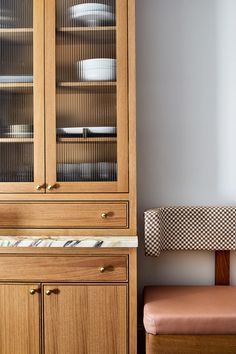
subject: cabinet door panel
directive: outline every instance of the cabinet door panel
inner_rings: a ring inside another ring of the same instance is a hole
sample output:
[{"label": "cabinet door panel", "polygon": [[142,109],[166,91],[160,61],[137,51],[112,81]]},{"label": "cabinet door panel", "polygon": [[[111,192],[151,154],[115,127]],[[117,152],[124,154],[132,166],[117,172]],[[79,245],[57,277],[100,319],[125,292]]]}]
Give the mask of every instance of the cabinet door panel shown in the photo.
[{"label": "cabinet door panel", "polygon": [[40,354],[40,312],[39,295],[37,292],[34,294],[30,294],[30,289],[37,289],[40,287],[35,284],[22,285],[12,284],[8,285],[3,283],[0,287],[0,354]]},{"label": "cabinet door panel", "polygon": [[128,55],[127,44],[128,31],[127,26],[127,0],[104,0],[101,5],[95,1],[86,4],[81,0],[46,0],[46,34],[46,69],[46,125],[47,143],[46,169],[47,183],[53,187],[47,191],[51,193],[78,192],[128,192],[128,76],[127,59]]},{"label": "cabinet door panel", "polygon": [[[127,354],[128,331],[127,316],[127,285],[48,285],[44,287],[44,312],[45,354],[63,354],[67,353],[74,354]],[[50,295],[46,295],[49,290],[53,291]]]},{"label": "cabinet door panel", "polygon": [[0,192],[20,193],[25,192],[33,192],[42,193],[45,189],[37,190],[36,185],[44,186],[44,100],[43,96],[44,76],[44,49],[43,36],[44,26],[43,22],[44,10],[43,1],[31,0],[2,0],[1,5],[0,30],[0,107],[1,112],[0,133]]}]

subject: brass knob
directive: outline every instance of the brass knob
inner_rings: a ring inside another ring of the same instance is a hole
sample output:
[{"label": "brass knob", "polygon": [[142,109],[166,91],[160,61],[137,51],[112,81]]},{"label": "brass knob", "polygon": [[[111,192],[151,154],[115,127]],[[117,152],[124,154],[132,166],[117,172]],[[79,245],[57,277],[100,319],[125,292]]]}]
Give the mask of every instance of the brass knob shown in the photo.
[{"label": "brass knob", "polygon": [[43,187],[44,189],[44,185],[37,185],[36,190],[40,191]]},{"label": "brass knob", "polygon": [[58,294],[59,292],[59,290],[57,289],[49,289],[47,290],[46,291],[46,295],[49,296],[52,294]]},{"label": "brass knob", "polygon": [[30,294],[33,295],[37,292],[37,289],[30,289]]},{"label": "brass knob", "polygon": [[100,269],[100,273],[104,273],[105,271],[105,267],[101,267]]},{"label": "brass knob", "polygon": [[58,186],[55,184],[53,185],[48,185],[48,190],[52,190],[56,188]]},{"label": "brass knob", "polygon": [[101,216],[102,219],[106,219],[108,217],[108,213],[102,213]]}]

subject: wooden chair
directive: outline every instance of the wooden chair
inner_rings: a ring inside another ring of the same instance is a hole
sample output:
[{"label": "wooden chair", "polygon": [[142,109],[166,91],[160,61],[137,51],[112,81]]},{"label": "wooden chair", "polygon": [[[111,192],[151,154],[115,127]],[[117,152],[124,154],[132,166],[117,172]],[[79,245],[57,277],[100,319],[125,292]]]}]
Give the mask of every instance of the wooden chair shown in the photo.
[{"label": "wooden chair", "polygon": [[146,331],[146,354],[189,354],[193,353],[200,354],[236,354],[236,287],[230,286],[230,251],[217,251],[215,254],[215,287],[146,287],[144,294],[144,323]]}]

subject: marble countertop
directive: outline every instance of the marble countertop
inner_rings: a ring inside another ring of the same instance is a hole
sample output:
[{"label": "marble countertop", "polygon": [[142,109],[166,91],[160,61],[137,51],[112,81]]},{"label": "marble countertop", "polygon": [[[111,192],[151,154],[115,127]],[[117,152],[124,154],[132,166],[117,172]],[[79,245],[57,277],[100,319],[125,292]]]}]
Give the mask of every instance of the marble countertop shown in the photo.
[{"label": "marble countertop", "polygon": [[56,237],[28,237],[24,236],[18,237],[0,236],[0,247],[32,247],[45,248],[43,247],[60,248],[138,248],[138,236],[131,236],[111,237],[107,236],[99,237],[67,237],[69,236],[63,237],[64,236]]}]

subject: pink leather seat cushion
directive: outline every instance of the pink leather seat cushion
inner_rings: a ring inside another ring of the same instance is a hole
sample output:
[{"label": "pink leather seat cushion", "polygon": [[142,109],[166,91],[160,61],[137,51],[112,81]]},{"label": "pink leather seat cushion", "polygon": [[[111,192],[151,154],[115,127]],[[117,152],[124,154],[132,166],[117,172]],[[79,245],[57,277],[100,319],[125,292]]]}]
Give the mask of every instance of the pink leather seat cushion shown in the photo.
[{"label": "pink leather seat cushion", "polygon": [[144,325],[147,333],[155,335],[162,334],[236,334],[236,287],[230,286],[224,286],[204,287],[198,286],[190,287],[182,286],[173,287],[175,286],[161,287],[154,286],[152,287],[146,287],[144,291]]}]

